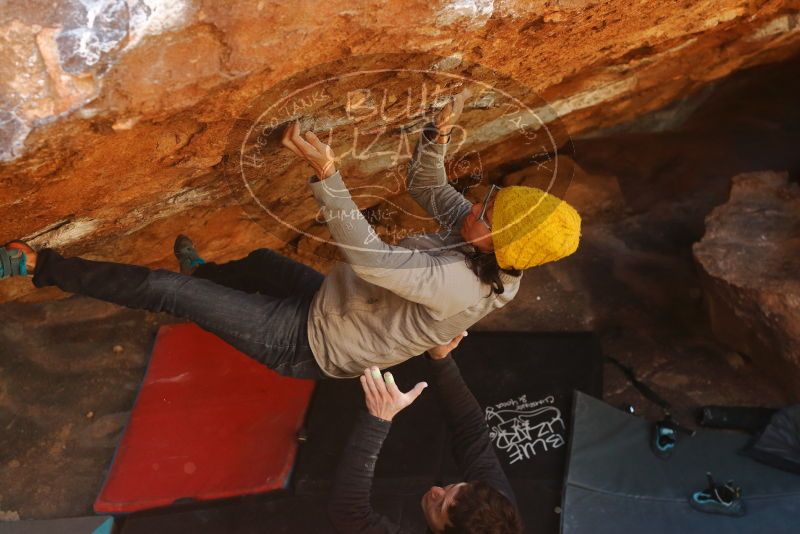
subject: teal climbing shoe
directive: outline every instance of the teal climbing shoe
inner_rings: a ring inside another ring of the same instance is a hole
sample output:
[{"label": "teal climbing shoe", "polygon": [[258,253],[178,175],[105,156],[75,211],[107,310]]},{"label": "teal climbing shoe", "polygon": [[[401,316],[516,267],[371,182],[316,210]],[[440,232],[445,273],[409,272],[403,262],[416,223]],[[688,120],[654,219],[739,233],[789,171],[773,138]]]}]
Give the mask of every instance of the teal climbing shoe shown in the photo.
[{"label": "teal climbing shoe", "polygon": [[729,481],[725,484],[716,484],[712,477],[711,473],[707,473],[708,484],[708,488],[704,490],[695,492],[689,497],[689,502],[692,507],[701,512],[739,517],[745,515],[746,511],[744,502],[742,496],[742,491],[741,487],[735,485],[733,481]]},{"label": "teal climbing shoe", "polygon": [[191,239],[184,235],[179,235],[175,240],[173,249],[180,266],[181,273],[187,274],[191,274],[197,266],[206,262],[200,257],[195,248]]},{"label": "teal climbing shoe", "polygon": [[7,245],[0,248],[0,280],[16,276],[23,276],[27,275],[26,256],[25,252],[16,248],[9,248]]}]

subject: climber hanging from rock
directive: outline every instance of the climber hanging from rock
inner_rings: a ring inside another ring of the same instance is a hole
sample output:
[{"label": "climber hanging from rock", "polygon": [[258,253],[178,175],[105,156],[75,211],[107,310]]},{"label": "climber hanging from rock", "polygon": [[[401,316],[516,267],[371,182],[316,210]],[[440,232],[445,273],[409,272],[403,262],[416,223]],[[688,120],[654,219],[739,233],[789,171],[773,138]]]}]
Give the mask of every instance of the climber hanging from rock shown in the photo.
[{"label": "climber hanging from rock", "polygon": [[417,203],[442,224],[454,224],[447,236],[432,234],[408,237],[395,246],[383,242],[355,205],[334,163],[333,151],[311,131],[302,136],[297,122],[287,129],[281,143],[309,163],[316,172],[309,184],[345,261],[336,265],[327,276],[268,249],[258,249],[241,259],[222,264],[203,262],[188,237],[178,236],[173,248],[181,266],[181,273],[139,266],[64,257],[52,248],[36,251],[19,240],[0,248],[0,278],[30,274],[36,287],[56,286],[63,290],[130,307],[167,313],[190,320],[279,373],[300,378],[353,378],[372,366],[387,368],[453,339],[483,317],[511,301],[518,291],[522,270],[565,257],[577,249],[580,233],[580,217],[570,205],[540,190],[527,187],[491,187],[482,202],[473,204],[448,183],[443,162],[450,137],[469,94],[461,93],[453,97],[424,128],[408,168],[407,189]]}]

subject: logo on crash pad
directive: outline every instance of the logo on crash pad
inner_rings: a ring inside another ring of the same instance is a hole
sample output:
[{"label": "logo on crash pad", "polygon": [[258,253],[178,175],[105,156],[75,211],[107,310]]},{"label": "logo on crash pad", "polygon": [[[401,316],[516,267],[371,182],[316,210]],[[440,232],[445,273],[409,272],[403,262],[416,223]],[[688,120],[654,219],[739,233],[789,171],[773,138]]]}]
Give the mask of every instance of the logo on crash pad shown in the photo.
[{"label": "logo on crash pad", "polygon": [[565,437],[565,425],[559,409],[555,404],[555,399],[552,395],[532,402],[527,401],[526,394],[485,408],[485,416],[490,433],[490,438],[495,447],[504,454],[511,464],[521,461],[529,460],[563,446],[566,442]]}]

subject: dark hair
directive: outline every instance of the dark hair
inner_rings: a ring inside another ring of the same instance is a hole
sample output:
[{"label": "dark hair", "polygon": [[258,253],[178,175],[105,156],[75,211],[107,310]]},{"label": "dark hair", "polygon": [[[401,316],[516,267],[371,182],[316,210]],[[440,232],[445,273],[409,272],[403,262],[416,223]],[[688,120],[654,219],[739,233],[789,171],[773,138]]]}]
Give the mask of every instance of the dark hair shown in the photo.
[{"label": "dark hair", "polygon": [[498,264],[494,252],[482,252],[477,250],[474,252],[469,252],[465,254],[465,260],[468,266],[473,272],[482,282],[491,286],[491,292],[499,295],[504,292],[504,286],[500,276],[501,272],[514,276],[520,276],[522,271],[514,269],[501,269]]},{"label": "dark hair", "polygon": [[448,508],[449,523],[453,526],[445,526],[443,534],[521,534],[523,529],[521,519],[516,509],[508,499],[498,491],[483,481],[474,481],[468,483],[460,489],[456,495],[454,503]]}]

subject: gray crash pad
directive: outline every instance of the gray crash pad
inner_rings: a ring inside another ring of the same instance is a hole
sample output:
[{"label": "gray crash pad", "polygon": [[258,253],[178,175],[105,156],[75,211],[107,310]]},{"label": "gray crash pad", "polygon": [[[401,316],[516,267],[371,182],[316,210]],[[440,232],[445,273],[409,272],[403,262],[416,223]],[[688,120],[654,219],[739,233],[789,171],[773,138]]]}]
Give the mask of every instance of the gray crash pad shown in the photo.
[{"label": "gray crash pad", "polygon": [[[677,448],[669,460],[661,460],[650,451],[649,444],[652,423],[625,413],[578,391],[573,404],[572,435],[562,506],[562,534],[675,533],[684,534],[718,532],[728,534],[795,534],[800,532],[800,477],[759,463],[739,453],[749,440],[749,436],[730,432],[701,430],[692,438],[680,434]],[[747,511],[746,517],[737,518],[702,513],[688,506],[688,498],[691,493],[705,488],[707,470],[719,481],[733,480],[742,487]]]}]

